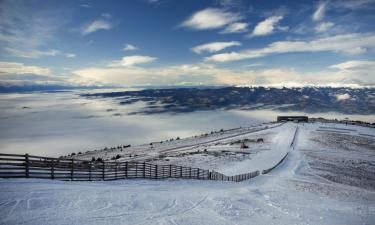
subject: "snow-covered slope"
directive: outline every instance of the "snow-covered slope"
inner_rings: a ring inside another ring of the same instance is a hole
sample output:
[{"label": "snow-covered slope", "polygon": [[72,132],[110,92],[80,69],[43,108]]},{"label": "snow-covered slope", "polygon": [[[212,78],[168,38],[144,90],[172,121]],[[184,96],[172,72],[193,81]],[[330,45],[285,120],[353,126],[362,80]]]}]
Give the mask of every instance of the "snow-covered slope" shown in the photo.
[{"label": "snow-covered slope", "polygon": [[[374,129],[354,126],[322,123],[306,124],[288,123],[275,128],[244,134],[247,139],[264,138],[264,143],[256,143],[248,142],[250,154],[243,154],[244,158],[236,165],[233,157],[231,161],[224,156],[222,161],[226,163],[227,171],[216,163],[208,165],[229,173],[261,167],[289,151],[288,157],[272,172],[240,183],[190,180],[129,180],[105,182],[69,182],[45,180],[0,180],[0,224],[289,224],[375,224],[375,146]],[[229,148],[237,148],[232,143],[238,141],[238,137],[229,137],[216,142],[221,144],[206,143],[207,151]],[[290,142],[297,126],[298,130],[294,145],[290,148]],[[170,156],[177,162],[183,163],[182,158]],[[203,165],[207,158],[196,163]],[[198,154],[190,155],[198,158]],[[344,133],[331,131],[346,131]],[[191,164],[193,160],[186,162]]]}]

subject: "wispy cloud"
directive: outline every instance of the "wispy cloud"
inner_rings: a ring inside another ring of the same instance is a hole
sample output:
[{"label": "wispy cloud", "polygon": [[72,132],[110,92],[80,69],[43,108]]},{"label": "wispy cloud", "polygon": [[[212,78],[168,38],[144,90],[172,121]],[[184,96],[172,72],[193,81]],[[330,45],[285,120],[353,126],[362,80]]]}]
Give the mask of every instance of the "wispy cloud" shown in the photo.
[{"label": "wispy cloud", "polygon": [[39,49],[51,42],[50,41],[54,39],[57,32],[63,24],[63,20],[58,19],[63,12],[62,9],[51,7],[47,4],[43,5],[43,7],[39,7],[33,2],[27,1],[21,4],[19,1],[9,1],[5,0],[0,2],[0,47],[14,56],[33,58],[44,56],[53,56],[57,55],[58,50],[51,49],[44,51]]},{"label": "wispy cloud", "polygon": [[323,19],[324,18],[328,3],[327,1],[322,1],[320,2],[319,2],[315,11],[312,16],[312,19],[315,21],[319,21]]},{"label": "wispy cloud", "polygon": [[248,25],[247,23],[239,22],[235,22],[237,23],[233,23],[227,26],[221,33],[239,33],[246,32],[247,30]]},{"label": "wispy cloud", "polygon": [[8,62],[0,61],[0,75],[4,75],[21,74],[30,74],[47,75],[51,75],[51,72],[49,68],[34,66],[27,66],[22,63],[12,62]]},{"label": "wispy cloud", "polygon": [[126,56],[121,59],[122,60],[116,61],[115,61],[109,64],[110,67],[130,67],[135,65],[149,63],[154,61],[158,59],[155,57],[139,55],[134,55],[132,56]]},{"label": "wispy cloud", "polygon": [[375,4],[375,0],[347,0],[343,1],[341,0],[337,0],[333,2],[332,1],[332,5],[337,8],[343,8],[355,10],[358,9],[363,9],[361,8],[369,7],[371,4],[374,8]]},{"label": "wispy cloud", "polygon": [[123,47],[123,51],[131,51],[136,50],[139,48],[131,44],[126,44],[124,48]]},{"label": "wispy cloud", "polygon": [[58,50],[54,49],[43,50],[45,51],[39,50],[33,50],[35,49],[27,50],[22,50],[11,48],[5,48],[6,51],[10,54],[14,56],[26,58],[39,58],[45,56],[56,56],[61,54],[62,53]]},{"label": "wispy cloud", "polygon": [[278,22],[284,18],[281,16],[272,16],[257,24],[250,36],[252,37],[257,36],[265,36],[274,33],[274,32],[277,27]]},{"label": "wispy cloud", "polygon": [[291,68],[255,69],[247,68],[243,70],[233,70],[229,68],[221,68],[211,64],[201,63],[197,64],[182,64],[170,66],[152,67],[148,68],[134,67],[107,67],[103,68],[97,67],[85,68],[73,71],[74,76],[83,83],[90,83],[136,85],[145,85],[149,84],[160,85],[174,85],[183,83],[189,85],[199,84],[236,85],[252,85],[275,86],[279,87],[286,86],[303,86],[308,85],[327,86],[346,86],[357,87],[375,85],[375,78],[371,74],[365,73],[358,74],[357,72],[349,71],[344,72],[340,71],[324,70],[311,72],[298,70]]},{"label": "wispy cloud", "polygon": [[366,86],[375,86],[375,77],[373,73],[374,73],[375,69],[375,61],[363,60],[350,60],[352,61],[348,61],[334,65],[332,65],[328,68],[339,70],[336,72],[336,76],[341,77],[341,80],[345,82],[355,83],[359,85]]},{"label": "wispy cloud", "polygon": [[272,43],[265,48],[257,49],[244,50],[244,51],[216,54],[206,58],[206,61],[225,62],[262,57],[274,54],[288,53],[295,52],[319,52],[326,51],[342,53],[349,54],[360,54],[364,53],[368,50],[375,50],[375,33],[351,33],[349,34],[336,35],[331,37],[319,38],[314,40],[304,41],[281,41]]},{"label": "wispy cloud", "polygon": [[100,30],[110,30],[113,26],[109,21],[105,20],[103,20],[99,19],[91,22],[85,26],[83,27],[81,31],[82,35],[86,35],[94,32]]},{"label": "wispy cloud", "polygon": [[76,54],[70,53],[65,53],[64,55],[68,58],[72,58],[76,57]]},{"label": "wispy cloud", "polygon": [[191,49],[192,51],[198,54],[205,52],[211,53],[220,51],[226,48],[233,46],[240,46],[241,44],[240,42],[236,41],[233,41],[229,42],[214,42],[200,45],[196,46]]},{"label": "wispy cloud", "polygon": [[88,3],[87,3],[80,4],[81,7],[86,8],[90,8],[94,7],[90,4]]},{"label": "wispy cloud", "polygon": [[106,19],[111,19],[112,17],[113,16],[109,13],[104,13],[103,12],[102,17]]},{"label": "wispy cloud", "polygon": [[208,8],[203,10],[196,12],[183,22],[182,22],[181,26],[189,28],[195,30],[205,30],[216,29],[221,28],[232,23],[236,22],[242,18],[238,13],[229,12],[222,9],[216,8]]},{"label": "wispy cloud", "polygon": [[330,29],[334,26],[334,23],[330,22],[322,22],[320,23],[315,27],[315,31],[318,33],[324,32]]},{"label": "wispy cloud", "polygon": [[375,61],[359,60],[350,60],[352,61],[347,61],[339,64],[331,65],[330,68],[342,70],[356,70],[363,69],[371,67],[373,70],[375,67]]}]

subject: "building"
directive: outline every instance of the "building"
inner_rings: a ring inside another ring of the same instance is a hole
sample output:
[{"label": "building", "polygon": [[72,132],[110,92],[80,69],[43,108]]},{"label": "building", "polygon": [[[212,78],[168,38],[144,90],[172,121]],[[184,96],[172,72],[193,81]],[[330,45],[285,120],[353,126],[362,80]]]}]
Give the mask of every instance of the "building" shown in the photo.
[{"label": "building", "polygon": [[293,122],[308,122],[308,117],[306,116],[278,116],[277,119],[278,122],[295,121]]}]

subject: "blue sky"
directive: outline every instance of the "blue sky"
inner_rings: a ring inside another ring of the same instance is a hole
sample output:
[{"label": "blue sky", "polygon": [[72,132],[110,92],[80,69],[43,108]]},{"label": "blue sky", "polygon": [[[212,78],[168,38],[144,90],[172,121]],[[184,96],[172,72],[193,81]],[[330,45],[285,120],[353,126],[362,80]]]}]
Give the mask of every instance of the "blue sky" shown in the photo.
[{"label": "blue sky", "polygon": [[375,68],[375,0],[279,1],[244,1],[228,0],[196,1],[186,0],[82,1],[36,1],[2,0],[0,4],[0,85],[54,84],[73,85],[113,85],[124,86],[147,85],[254,85],[277,86],[302,86],[306,85],[363,87],[375,85],[375,76],[373,72]]}]

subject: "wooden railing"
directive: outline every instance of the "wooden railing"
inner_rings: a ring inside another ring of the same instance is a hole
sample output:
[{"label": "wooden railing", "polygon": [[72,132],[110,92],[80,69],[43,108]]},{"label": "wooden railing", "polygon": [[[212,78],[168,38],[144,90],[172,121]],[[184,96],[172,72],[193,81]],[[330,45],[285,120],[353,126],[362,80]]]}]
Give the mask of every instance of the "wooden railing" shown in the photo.
[{"label": "wooden railing", "polygon": [[240,182],[257,176],[261,173],[258,171],[232,176],[227,176],[221,173],[204,169],[180,166],[176,165],[160,165],[143,162],[136,162],[132,161],[126,162],[101,162],[59,158],[43,157],[30,155],[4,154],[0,153],[0,178],[30,178],[51,179],[62,180],[83,181],[106,180],[131,179],[135,178],[154,179],[176,178],[189,179],[214,180],[231,181]]},{"label": "wooden railing", "polygon": [[[238,182],[250,179],[260,175],[261,171],[255,171],[238,175],[228,176],[218,172],[204,169],[180,166],[176,165],[164,165],[152,164],[144,162],[131,161],[125,162],[89,161],[73,159],[44,157],[31,155],[7,154],[0,153],[0,178],[29,178],[52,179],[60,180],[83,181],[108,180],[129,179],[139,178],[150,179],[164,179],[169,178],[192,179],[210,180],[231,181]],[[262,174],[267,174],[281,164],[288,155],[288,152],[276,165],[268,169],[262,170]],[[292,146],[298,130],[296,130],[291,146]]]}]

